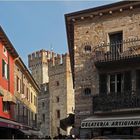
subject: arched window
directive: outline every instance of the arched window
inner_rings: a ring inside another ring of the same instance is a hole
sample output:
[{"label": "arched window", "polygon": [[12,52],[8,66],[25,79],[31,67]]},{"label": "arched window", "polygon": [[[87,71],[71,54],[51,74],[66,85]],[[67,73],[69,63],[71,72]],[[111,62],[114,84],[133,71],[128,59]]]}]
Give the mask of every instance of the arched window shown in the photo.
[{"label": "arched window", "polygon": [[91,89],[89,88],[85,88],[84,90],[84,94],[87,95],[91,95]]},{"label": "arched window", "polygon": [[91,52],[91,46],[90,45],[86,45],[85,48],[85,52]]}]

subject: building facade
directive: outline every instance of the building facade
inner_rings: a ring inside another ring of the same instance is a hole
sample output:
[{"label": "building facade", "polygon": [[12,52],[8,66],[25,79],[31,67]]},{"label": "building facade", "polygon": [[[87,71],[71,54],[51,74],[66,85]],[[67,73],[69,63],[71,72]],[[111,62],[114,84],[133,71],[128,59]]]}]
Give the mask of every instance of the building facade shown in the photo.
[{"label": "building facade", "polygon": [[15,96],[17,99],[17,104],[15,110],[15,117],[16,121],[28,126],[30,126],[32,128],[37,128],[37,124],[38,106],[38,95],[40,92],[38,85],[36,83],[29,72],[27,68],[23,62],[20,58],[17,58],[15,61],[14,73],[15,87]]},{"label": "building facade", "polygon": [[72,75],[71,71],[69,55],[67,54],[63,55],[59,55],[52,57],[52,58],[49,62],[48,73],[49,71],[49,83],[50,101],[50,127],[51,125],[50,132],[52,137],[60,135],[58,134],[66,135],[70,135],[70,128],[72,127],[67,127],[66,130],[61,129],[60,126],[60,120],[67,118],[70,113],[74,113],[74,94],[72,80]]},{"label": "building facade", "polygon": [[28,137],[38,136],[39,132],[33,129],[33,128],[37,127],[36,124],[36,117],[33,116],[33,119],[28,117],[28,111],[31,110],[36,114],[37,114],[37,105],[32,103],[30,99],[33,97],[28,97],[29,101],[28,103],[27,98],[27,96],[25,96],[25,87],[27,84],[30,90],[33,94],[34,98],[36,103],[37,103],[37,98],[39,90],[39,88],[26,67],[8,38],[2,28],[1,26],[0,29],[0,135],[1,133],[0,138],[3,139],[27,138]]},{"label": "building facade", "polygon": [[39,102],[39,122],[40,128],[45,136],[49,136],[54,137],[59,135],[60,134],[64,135],[68,134],[69,130],[67,130],[63,131],[60,127],[60,120],[67,117],[69,113],[73,113],[74,107],[74,97],[73,92],[71,72],[69,56],[67,55],[62,57],[62,56],[53,52],[42,50],[40,50],[29,55],[28,57],[29,65],[32,75],[35,79],[39,79],[40,77],[44,77],[44,80],[42,79],[39,80],[39,84],[41,88],[41,95],[40,93],[38,104]]},{"label": "building facade", "polygon": [[39,114],[41,115],[38,115],[38,119],[39,127],[41,131],[44,135],[45,136],[50,136],[50,130],[49,132],[50,128],[50,114],[49,116],[50,112],[50,106],[49,102],[50,100],[49,87],[48,83],[43,83],[45,84],[41,84],[40,87],[41,88],[40,95],[38,99],[38,106]]},{"label": "building facade", "polygon": [[[139,2],[129,1],[120,2],[103,6],[89,9],[65,15],[69,49],[71,60],[72,69],[74,81],[75,95],[75,127],[80,131],[77,131],[77,135],[84,135],[83,137],[87,136],[87,138],[92,137],[96,135],[105,135],[106,133],[115,134],[121,134],[134,135],[139,126],[136,122],[132,125],[127,125],[127,122],[136,120],[139,121],[139,117],[137,116],[139,111],[139,70],[140,66],[139,62],[140,34],[140,27],[139,23],[140,19],[140,13]],[[108,120],[112,120],[112,124],[116,122],[120,121],[119,125],[111,126]],[[126,121],[125,126],[121,121],[121,120]],[[105,123],[110,125],[104,125]],[[125,127],[125,130],[123,128],[121,127]],[[88,101],[88,104],[85,103]]]},{"label": "building facade", "polygon": [[49,88],[48,84],[49,80],[48,71],[48,59],[49,61],[52,55],[52,52],[44,50],[40,50],[40,51],[33,52],[33,53],[28,55],[28,66],[30,70],[32,75],[37,82],[39,87],[41,88],[41,91],[38,100],[38,107],[39,107],[38,123],[39,128],[43,134],[44,137],[49,136],[50,136],[50,114],[49,110],[50,110],[49,106],[50,100],[50,93],[48,89]]}]

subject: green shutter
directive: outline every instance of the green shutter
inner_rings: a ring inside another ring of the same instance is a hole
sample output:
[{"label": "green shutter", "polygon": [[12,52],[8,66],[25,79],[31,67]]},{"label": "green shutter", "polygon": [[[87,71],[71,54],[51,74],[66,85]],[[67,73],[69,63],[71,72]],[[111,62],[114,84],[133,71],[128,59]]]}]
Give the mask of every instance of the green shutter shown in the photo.
[{"label": "green shutter", "polygon": [[4,78],[5,75],[5,71],[4,73],[5,69],[5,63],[3,59],[2,60],[2,75]]}]

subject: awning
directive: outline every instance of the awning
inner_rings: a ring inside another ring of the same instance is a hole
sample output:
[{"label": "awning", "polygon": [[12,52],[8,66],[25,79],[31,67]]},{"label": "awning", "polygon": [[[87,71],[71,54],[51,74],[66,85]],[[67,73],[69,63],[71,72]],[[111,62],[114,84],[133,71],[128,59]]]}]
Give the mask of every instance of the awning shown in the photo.
[{"label": "awning", "polygon": [[16,104],[16,100],[15,96],[10,93],[11,92],[6,91],[4,94],[3,99],[4,102],[11,102]]},{"label": "awning", "polygon": [[28,135],[29,136],[33,134],[28,130],[25,130],[19,129],[23,134],[24,132],[24,135]]},{"label": "awning", "polygon": [[0,127],[4,127],[11,128],[20,129],[18,128],[22,127],[22,124],[16,122],[8,119],[0,118]]},{"label": "awning", "polygon": [[28,130],[31,134],[32,135],[38,136],[42,136],[43,135],[41,131],[33,130]]},{"label": "awning", "polygon": [[140,116],[131,116],[127,117],[123,116],[109,117],[98,117],[94,116],[89,118],[88,118],[82,121],[81,124],[81,128],[99,128],[114,127],[136,127],[140,126]]}]

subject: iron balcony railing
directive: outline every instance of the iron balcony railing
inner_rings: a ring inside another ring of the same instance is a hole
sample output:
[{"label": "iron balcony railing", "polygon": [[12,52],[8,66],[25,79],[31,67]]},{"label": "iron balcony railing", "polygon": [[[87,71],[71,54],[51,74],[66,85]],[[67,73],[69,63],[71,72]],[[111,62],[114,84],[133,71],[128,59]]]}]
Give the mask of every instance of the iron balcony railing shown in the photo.
[{"label": "iron balcony railing", "polygon": [[94,61],[97,62],[104,62],[117,60],[131,58],[140,56],[140,39],[136,38],[137,39],[131,39],[117,42],[105,44],[106,43],[102,43],[102,44],[95,47]]},{"label": "iron balcony railing", "polygon": [[137,109],[140,108],[140,91],[125,91],[127,92],[117,93],[110,93],[106,95],[102,96],[101,95],[97,95],[93,97],[93,110],[94,114],[96,112],[111,112],[116,110],[127,109],[127,110],[130,109],[135,109],[133,108]]}]

